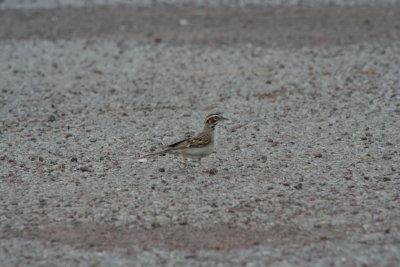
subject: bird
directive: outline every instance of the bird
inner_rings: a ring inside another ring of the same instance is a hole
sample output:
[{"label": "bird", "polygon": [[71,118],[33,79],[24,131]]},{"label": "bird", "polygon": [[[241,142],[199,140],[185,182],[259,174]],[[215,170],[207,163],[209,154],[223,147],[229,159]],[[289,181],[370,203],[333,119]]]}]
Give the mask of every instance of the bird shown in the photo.
[{"label": "bird", "polygon": [[152,156],[166,154],[180,154],[182,157],[182,162],[186,165],[185,158],[190,158],[197,162],[206,172],[210,170],[201,162],[202,158],[210,155],[215,151],[216,143],[216,136],[215,129],[217,125],[220,121],[229,120],[220,113],[213,113],[206,116],[203,129],[199,134],[166,146],[162,151],[157,152],[144,155],[139,158],[141,159],[146,158]]}]

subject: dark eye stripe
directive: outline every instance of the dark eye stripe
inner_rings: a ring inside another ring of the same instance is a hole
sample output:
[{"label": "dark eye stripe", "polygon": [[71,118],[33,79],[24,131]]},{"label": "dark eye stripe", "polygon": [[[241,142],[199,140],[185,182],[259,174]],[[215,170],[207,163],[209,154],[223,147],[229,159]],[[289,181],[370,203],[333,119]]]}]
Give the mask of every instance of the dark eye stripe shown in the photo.
[{"label": "dark eye stripe", "polygon": [[216,114],[211,114],[206,117],[211,118],[218,118],[216,119],[220,118],[220,115]]}]

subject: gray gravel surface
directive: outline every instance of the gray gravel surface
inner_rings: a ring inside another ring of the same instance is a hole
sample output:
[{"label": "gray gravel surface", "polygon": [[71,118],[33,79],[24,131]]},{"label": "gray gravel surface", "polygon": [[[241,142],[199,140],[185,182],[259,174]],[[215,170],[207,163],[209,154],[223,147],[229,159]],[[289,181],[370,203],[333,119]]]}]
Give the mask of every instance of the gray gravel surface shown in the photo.
[{"label": "gray gravel surface", "polygon": [[368,5],[385,4],[393,4],[397,3],[397,0],[33,0],[0,0],[0,8],[49,8],[69,6],[78,7],[100,5],[134,5],[151,6],[155,4],[182,4],[200,6],[218,6],[222,5],[235,6],[258,5],[318,5],[322,4],[348,6]]},{"label": "gray gravel surface", "polygon": [[[326,42],[335,36],[340,39],[340,30],[326,33],[318,45],[318,34],[311,29],[312,42],[299,43],[288,35],[279,35],[279,46],[273,43],[235,41],[230,38],[197,45],[191,34],[184,31],[178,41],[172,41],[173,31],[167,31],[160,41],[152,35],[128,36],[99,32],[100,38],[90,31],[88,39],[54,34],[48,39],[31,36],[11,38],[6,29],[0,30],[0,173],[0,266],[77,266],[177,265],[332,266],[395,266],[400,264],[400,153],[400,52],[399,23],[380,20],[383,27],[390,24],[391,35],[377,34],[359,41],[349,38],[343,45]],[[146,162],[137,162],[136,157],[201,130],[204,115],[221,110],[231,121],[218,126],[218,152],[204,159],[205,164],[218,170],[216,174],[204,173],[196,164],[184,170],[173,155],[151,158]],[[181,14],[169,13],[178,22]],[[266,34],[249,29],[251,35]],[[361,26],[360,34],[370,32]],[[400,9],[395,4],[392,15]]]}]

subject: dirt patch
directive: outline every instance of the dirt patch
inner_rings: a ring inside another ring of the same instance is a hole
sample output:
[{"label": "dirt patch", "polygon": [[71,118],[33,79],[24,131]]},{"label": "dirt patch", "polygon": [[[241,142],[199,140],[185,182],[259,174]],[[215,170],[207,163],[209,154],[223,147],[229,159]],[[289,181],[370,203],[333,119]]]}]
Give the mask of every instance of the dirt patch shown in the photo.
[{"label": "dirt patch", "polygon": [[80,223],[73,225],[67,225],[61,222],[53,223],[41,223],[39,227],[29,227],[21,231],[17,230],[11,230],[2,234],[7,237],[21,237],[26,239],[46,241],[53,245],[60,243],[72,246],[81,249],[100,251],[104,251],[111,250],[115,248],[127,248],[132,246],[136,246],[143,249],[156,248],[163,249],[169,251],[177,250],[184,251],[209,250],[221,250],[228,251],[238,249],[248,249],[257,246],[278,246],[284,244],[298,245],[303,246],[325,240],[332,239],[338,240],[343,238],[345,233],[344,228],[348,231],[355,228],[347,225],[345,228],[327,226],[315,228],[315,232],[305,231],[293,225],[277,225],[273,227],[268,231],[253,229],[244,229],[236,226],[222,225],[199,228],[186,225],[178,225],[157,227],[150,229],[139,229],[133,230],[111,227],[103,224],[95,223]]},{"label": "dirt patch", "polygon": [[103,38],[117,40],[134,40],[140,42],[145,42],[183,44],[204,44],[213,46],[225,44],[233,45],[248,44],[290,46],[298,47],[308,45],[340,45],[372,40],[379,41],[400,39],[400,3],[388,6],[358,6],[354,7],[324,6],[251,6],[241,8],[223,7],[202,7],[157,5],[149,7],[119,6],[102,6],[78,8],[72,8],[66,7],[54,9],[13,9],[0,11],[0,40],[13,39],[50,39],[48,40],[83,38]]}]

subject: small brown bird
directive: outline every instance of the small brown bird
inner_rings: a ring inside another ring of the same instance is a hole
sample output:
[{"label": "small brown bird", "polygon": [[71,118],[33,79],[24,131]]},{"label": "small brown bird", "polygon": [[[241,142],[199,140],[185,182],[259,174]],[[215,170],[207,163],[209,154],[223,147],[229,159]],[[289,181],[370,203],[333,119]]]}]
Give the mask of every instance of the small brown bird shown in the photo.
[{"label": "small brown bird", "polygon": [[213,113],[215,114],[210,114],[205,118],[203,131],[197,135],[180,141],[167,146],[163,151],[153,153],[142,156],[141,158],[144,158],[156,155],[164,154],[168,153],[175,154],[181,154],[183,157],[183,161],[185,164],[185,158],[190,158],[197,161],[201,167],[208,171],[208,168],[202,164],[201,159],[213,153],[215,149],[216,138],[215,133],[215,128],[218,123],[223,120],[228,120],[219,113]]}]

